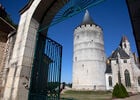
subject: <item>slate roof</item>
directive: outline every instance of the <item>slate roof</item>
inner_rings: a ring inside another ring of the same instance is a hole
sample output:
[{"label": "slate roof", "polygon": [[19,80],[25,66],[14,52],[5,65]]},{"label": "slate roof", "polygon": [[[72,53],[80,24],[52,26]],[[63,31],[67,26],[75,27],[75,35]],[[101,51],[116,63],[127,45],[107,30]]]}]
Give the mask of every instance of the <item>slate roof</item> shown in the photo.
[{"label": "slate roof", "polygon": [[110,59],[117,59],[118,58],[118,54],[119,54],[121,59],[129,59],[131,57],[120,47],[118,47],[112,54],[109,58]]},{"label": "slate roof", "polygon": [[89,10],[86,10],[83,20],[81,24],[82,25],[91,24],[95,24],[90,15],[88,11]]},{"label": "slate roof", "polygon": [[1,17],[0,18],[0,31],[5,32],[3,33],[7,33],[7,35],[11,32],[15,30],[16,30],[16,28],[4,19]]},{"label": "slate roof", "polygon": [[112,73],[112,69],[110,64],[107,64],[105,73]]}]

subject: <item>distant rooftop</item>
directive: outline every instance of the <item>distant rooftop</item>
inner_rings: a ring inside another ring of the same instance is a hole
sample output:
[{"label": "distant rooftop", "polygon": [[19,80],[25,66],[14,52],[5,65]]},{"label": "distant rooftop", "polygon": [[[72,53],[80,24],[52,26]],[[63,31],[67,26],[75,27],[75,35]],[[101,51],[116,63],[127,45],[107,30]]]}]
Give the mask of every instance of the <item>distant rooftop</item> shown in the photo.
[{"label": "distant rooftop", "polygon": [[2,5],[1,3],[0,5],[0,31],[5,33],[8,34],[12,31],[16,30],[16,27],[15,29],[14,24],[10,18],[5,10],[5,9]]},{"label": "distant rooftop", "polygon": [[13,31],[17,29],[16,28],[4,19],[1,17],[0,18],[0,31],[8,34]]}]

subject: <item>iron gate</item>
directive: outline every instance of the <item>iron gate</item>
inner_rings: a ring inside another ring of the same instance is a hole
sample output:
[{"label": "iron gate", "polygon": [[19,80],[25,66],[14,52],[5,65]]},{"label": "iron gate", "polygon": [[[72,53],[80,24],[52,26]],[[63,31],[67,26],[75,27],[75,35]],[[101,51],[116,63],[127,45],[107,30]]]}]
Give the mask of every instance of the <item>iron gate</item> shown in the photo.
[{"label": "iron gate", "polygon": [[40,34],[37,35],[40,35],[36,37],[38,37],[37,42],[35,53],[35,54],[32,71],[30,86],[29,95],[29,100],[59,100],[60,96],[59,94],[60,90],[60,84],[61,72],[61,68],[62,50],[62,46],[56,42],[51,39]]},{"label": "iron gate", "polygon": [[[60,88],[61,68],[62,52],[62,46],[56,42],[49,38],[42,35],[40,34],[42,33],[38,33],[36,47],[34,59],[33,63],[31,79],[29,93],[29,100],[59,100],[60,94],[59,96]],[[88,8],[92,6],[94,6],[103,1],[106,1],[104,0],[68,0],[68,2],[56,15],[50,24],[42,27],[41,26],[38,32],[42,32],[42,31],[47,29],[51,26],[56,24],[66,19],[71,17]]]}]

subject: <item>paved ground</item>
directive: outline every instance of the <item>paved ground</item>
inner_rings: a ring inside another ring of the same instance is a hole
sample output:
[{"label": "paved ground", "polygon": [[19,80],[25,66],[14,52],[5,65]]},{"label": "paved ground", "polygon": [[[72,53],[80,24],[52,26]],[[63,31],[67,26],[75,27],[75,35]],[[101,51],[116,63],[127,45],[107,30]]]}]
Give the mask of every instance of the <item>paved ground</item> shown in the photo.
[{"label": "paved ground", "polygon": [[140,94],[138,95],[133,96],[123,99],[112,99],[115,100],[140,100]]}]

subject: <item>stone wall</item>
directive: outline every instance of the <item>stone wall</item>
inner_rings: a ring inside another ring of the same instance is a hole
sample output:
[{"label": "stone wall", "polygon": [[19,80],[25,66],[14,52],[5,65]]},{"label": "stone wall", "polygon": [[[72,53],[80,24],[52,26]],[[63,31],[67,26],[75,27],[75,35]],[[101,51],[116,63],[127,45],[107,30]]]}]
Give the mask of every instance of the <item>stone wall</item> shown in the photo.
[{"label": "stone wall", "polygon": [[7,36],[4,35],[4,33],[0,32],[0,36],[1,34],[0,39],[0,72],[2,68],[2,64],[4,53],[7,40]]},{"label": "stone wall", "polygon": [[[15,33],[17,32],[13,31],[15,32],[11,32],[6,38],[6,42],[2,44],[4,44],[3,52],[1,52],[3,56],[2,57],[1,64],[0,79],[0,97],[2,97],[5,85],[5,83],[7,79],[6,76],[7,78],[9,68],[9,64],[13,49],[13,48],[15,41],[16,34]],[[8,41],[7,39],[8,37]]]},{"label": "stone wall", "polygon": [[[118,61],[120,62],[115,61],[117,60],[113,60],[111,61],[112,71],[113,81],[112,79],[113,83],[113,86],[117,83],[119,82],[118,77],[118,72],[120,69],[120,74],[121,82],[126,88],[128,92],[136,92],[137,90],[136,91],[136,86],[137,84],[135,82],[135,77],[134,79],[135,75],[134,76],[135,73],[133,69],[133,67],[134,67],[132,63],[134,63],[130,60],[132,59],[126,59],[125,60],[127,60],[127,63],[124,63],[124,60],[125,59],[120,59],[119,57]],[[124,74],[125,70],[128,70],[130,75],[131,87],[126,87],[125,80],[125,74],[124,76],[125,72]]]},{"label": "stone wall", "polygon": [[5,57],[4,53],[5,55],[5,49],[7,40],[7,36],[4,34],[6,33],[0,32],[0,98],[2,94],[1,94],[3,90],[3,87],[1,86],[2,82],[2,72],[1,72],[3,67],[4,55]]}]

